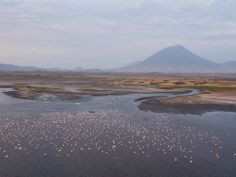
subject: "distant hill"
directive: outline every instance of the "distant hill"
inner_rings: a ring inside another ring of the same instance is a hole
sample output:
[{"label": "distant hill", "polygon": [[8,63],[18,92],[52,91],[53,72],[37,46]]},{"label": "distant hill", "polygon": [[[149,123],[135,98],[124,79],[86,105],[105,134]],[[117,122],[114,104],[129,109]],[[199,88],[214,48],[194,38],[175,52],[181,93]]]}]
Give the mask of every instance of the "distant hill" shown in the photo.
[{"label": "distant hill", "polygon": [[34,67],[32,66],[20,66],[8,64],[0,64],[0,71],[27,71],[25,72],[30,71],[34,71],[41,70],[41,68]]},{"label": "distant hill", "polygon": [[71,70],[75,72],[80,72],[84,70],[82,67],[78,67],[74,69]]},{"label": "distant hill", "polygon": [[222,63],[221,66],[221,70],[223,71],[232,72],[230,73],[235,72],[236,74],[236,61],[227,61],[229,62]]},{"label": "distant hill", "polygon": [[7,64],[1,64],[0,62],[0,72],[13,72],[20,71],[24,72],[39,71],[57,72],[66,72],[64,71],[73,72],[78,72],[83,71],[83,68],[79,67],[78,67],[74,69],[68,69],[52,68],[45,68],[30,66],[22,66]]},{"label": "distant hill", "polygon": [[166,48],[160,51],[146,59],[140,62],[136,63],[132,65],[128,65],[124,67],[119,69],[119,71],[130,72],[155,72],[176,73],[193,73],[214,72],[219,72],[221,69],[221,65],[217,63],[215,63],[197,55],[192,52],[184,47],[179,45],[175,46],[174,46]]},{"label": "distant hill", "polygon": [[224,63],[223,63],[220,65],[227,67],[232,67],[236,68],[236,61],[229,61]]},{"label": "distant hill", "polygon": [[98,69],[86,69],[88,70],[83,70],[83,72],[90,73],[101,73],[105,71]]}]

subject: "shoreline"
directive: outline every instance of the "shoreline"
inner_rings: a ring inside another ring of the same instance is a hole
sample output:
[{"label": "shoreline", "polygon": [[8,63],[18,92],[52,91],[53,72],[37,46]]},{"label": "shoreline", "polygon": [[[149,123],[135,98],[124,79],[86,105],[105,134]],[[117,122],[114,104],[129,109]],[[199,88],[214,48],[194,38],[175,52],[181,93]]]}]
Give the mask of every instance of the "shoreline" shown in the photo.
[{"label": "shoreline", "polygon": [[[144,94],[142,95],[149,94],[170,94],[174,96],[176,96],[184,94],[189,94],[194,90],[188,89],[184,89],[162,90],[158,90],[150,92],[151,91],[144,90],[146,91],[140,90],[129,90],[125,89],[121,90],[119,89],[115,90],[89,89],[80,90],[76,92],[65,90],[64,90],[57,88],[50,88],[44,89],[47,87],[41,88],[43,87],[34,87],[26,88],[28,89],[17,87],[19,88],[13,87],[4,87],[12,90],[1,92],[4,94],[10,97],[18,99],[30,100],[47,101],[79,101],[83,97],[104,96],[114,96],[132,94]],[[153,96],[149,97],[142,97],[134,101],[141,101],[150,98],[155,97],[156,96]]]}]

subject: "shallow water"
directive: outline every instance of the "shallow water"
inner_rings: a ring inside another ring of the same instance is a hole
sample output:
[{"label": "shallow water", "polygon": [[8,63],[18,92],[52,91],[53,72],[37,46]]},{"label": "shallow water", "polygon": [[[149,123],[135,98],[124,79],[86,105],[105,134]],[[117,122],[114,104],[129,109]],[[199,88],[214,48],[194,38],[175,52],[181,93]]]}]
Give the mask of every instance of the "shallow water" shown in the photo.
[{"label": "shallow water", "polygon": [[210,112],[200,115],[142,112],[136,107],[141,103],[134,100],[142,97],[153,96],[176,96],[167,94],[134,94],[117,96],[91,97],[88,101],[77,103],[35,101],[29,100],[18,100],[0,93],[0,176],[9,177],[22,176],[39,177],[75,177],[79,176],[100,177],[124,176],[137,177],[166,177],[170,176],[193,177],[217,176],[222,177],[234,177],[236,173],[236,113],[226,112]]}]

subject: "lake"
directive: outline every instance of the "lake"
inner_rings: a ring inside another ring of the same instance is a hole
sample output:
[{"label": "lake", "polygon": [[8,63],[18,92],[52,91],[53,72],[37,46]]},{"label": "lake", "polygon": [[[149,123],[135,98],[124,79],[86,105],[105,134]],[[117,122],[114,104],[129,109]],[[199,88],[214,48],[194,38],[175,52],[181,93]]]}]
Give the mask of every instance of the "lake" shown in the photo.
[{"label": "lake", "polygon": [[9,97],[2,93],[7,90],[1,89],[0,98],[0,176],[5,177],[123,177],[181,177],[234,177],[236,173],[236,113],[231,112],[215,111],[200,112],[199,114],[191,114],[191,111],[184,114],[159,111],[155,113],[147,110],[143,111],[138,108],[140,101],[135,100],[146,97],[172,97],[177,95],[170,93],[140,94],[117,95],[94,97],[96,96],[84,96],[83,101],[76,103],[75,102],[22,100]]}]

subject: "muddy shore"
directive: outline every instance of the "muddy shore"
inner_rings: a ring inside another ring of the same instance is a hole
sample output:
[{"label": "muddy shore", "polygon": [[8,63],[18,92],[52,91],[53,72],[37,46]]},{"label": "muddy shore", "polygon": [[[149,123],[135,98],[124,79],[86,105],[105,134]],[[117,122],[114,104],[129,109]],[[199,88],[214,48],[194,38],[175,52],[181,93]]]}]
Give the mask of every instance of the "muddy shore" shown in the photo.
[{"label": "muddy shore", "polygon": [[220,111],[227,112],[236,112],[236,104],[225,102],[219,102],[204,98],[200,95],[195,95],[193,96],[188,96],[171,98],[165,99],[155,98],[151,98],[148,100],[142,101],[138,107],[140,110],[145,111],[149,111],[159,113],[184,114],[187,114],[200,115],[207,112],[212,112],[217,111],[222,112]]},{"label": "muddy shore", "polygon": [[[208,99],[207,96],[209,97],[209,93],[205,94],[191,93],[191,90],[185,90],[179,91],[173,90],[172,92],[168,92],[171,96],[158,95],[160,96],[153,96],[141,97],[133,101],[140,102],[138,109],[145,111],[149,111],[157,113],[182,114],[200,115],[207,112],[221,111],[222,112],[236,112],[236,104],[229,102],[223,102],[223,100],[219,101],[213,99]],[[33,100],[42,101],[65,102],[77,103],[84,102],[90,100],[94,95],[93,94],[89,95],[83,95],[78,92],[67,92],[49,93],[45,93],[29,91],[14,90],[4,92],[5,95],[15,98],[20,99]],[[118,95],[131,94],[128,92],[110,92],[105,94],[112,95]],[[108,96],[106,95],[95,95],[98,96]],[[162,93],[168,93],[166,92],[159,92]]]}]

